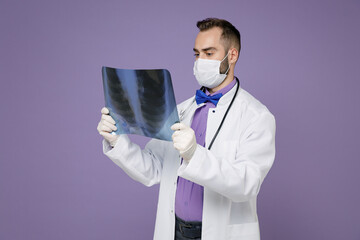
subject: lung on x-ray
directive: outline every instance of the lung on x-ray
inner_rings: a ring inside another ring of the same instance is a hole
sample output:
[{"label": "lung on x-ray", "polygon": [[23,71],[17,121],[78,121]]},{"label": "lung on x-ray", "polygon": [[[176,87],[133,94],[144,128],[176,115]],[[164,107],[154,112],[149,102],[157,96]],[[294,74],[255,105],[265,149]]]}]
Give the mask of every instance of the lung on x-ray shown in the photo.
[{"label": "lung on x-ray", "polygon": [[106,67],[102,67],[102,73],[105,101],[105,105],[109,110],[111,115],[116,122],[117,130],[114,134],[135,134],[163,140],[171,141],[171,136],[173,132],[169,127],[179,121],[175,98],[170,74],[168,70],[164,69],[139,70],[125,69],[121,69]]}]

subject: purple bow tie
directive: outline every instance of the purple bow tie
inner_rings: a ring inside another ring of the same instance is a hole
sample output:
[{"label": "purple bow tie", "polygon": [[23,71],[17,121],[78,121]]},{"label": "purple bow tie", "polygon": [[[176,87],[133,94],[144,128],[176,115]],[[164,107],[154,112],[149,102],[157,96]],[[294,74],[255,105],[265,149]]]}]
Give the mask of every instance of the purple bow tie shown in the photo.
[{"label": "purple bow tie", "polygon": [[210,96],[206,95],[203,91],[197,89],[195,99],[196,99],[196,103],[199,104],[207,102],[211,102],[216,106],[219,100],[223,95],[222,93],[216,94],[212,96]]}]

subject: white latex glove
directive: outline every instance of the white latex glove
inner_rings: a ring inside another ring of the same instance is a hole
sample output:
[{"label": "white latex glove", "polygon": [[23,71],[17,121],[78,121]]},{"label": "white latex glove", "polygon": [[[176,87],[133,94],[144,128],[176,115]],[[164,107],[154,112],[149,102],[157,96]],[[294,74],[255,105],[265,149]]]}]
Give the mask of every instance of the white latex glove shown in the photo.
[{"label": "white latex glove", "polygon": [[180,155],[184,160],[189,161],[192,157],[195,151],[197,146],[195,134],[193,130],[189,127],[185,125],[182,123],[175,123],[175,124],[171,126],[171,129],[175,131],[172,136],[173,142],[174,147],[179,151]]},{"label": "white latex glove", "polygon": [[97,129],[100,135],[102,135],[105,140],[108,141],[113,148],[116,142],[119,137],[119,135],[117,135],[109,134],[113,131],[117,131],[117,127],[115,125],[115,121],[109,114],[109,110],[105,107],[101,109],[101,112],[102,114],[100,122],[98,124]]}]

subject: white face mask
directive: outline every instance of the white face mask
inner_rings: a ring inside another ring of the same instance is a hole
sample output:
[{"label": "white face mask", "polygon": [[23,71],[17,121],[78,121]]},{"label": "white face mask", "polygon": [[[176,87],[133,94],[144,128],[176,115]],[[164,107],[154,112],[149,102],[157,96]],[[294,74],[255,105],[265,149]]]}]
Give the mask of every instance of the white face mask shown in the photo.
[{"label": "white face mask", "polygon": [[229,55],[227,54],[222,61],[217,60],[201,59],[202,58],[197,59],[194,63],[193,71],[196,78],[199,84],[200,85],[211,89],[216,87],[220,85],[224,80],[226,77],[230,67],[230,64],[225,74],[221,74],[220,71],[220,66],[222,62]]}]

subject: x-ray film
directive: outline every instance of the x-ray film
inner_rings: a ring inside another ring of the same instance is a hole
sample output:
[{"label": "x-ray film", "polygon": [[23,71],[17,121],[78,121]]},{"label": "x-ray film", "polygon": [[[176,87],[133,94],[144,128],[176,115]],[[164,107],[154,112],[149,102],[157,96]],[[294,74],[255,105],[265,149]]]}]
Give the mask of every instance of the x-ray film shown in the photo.
[{"label": "x-ray film", "polygon": [[107,67],[102,67],[102,71],[105,101],[105,105],[109,110],[111,115],[116,123],[117,130],[114,134],[135,134],[163,140],[172,141],[171,137],[173,132],[170,128],[173,124],[179,121],[175,98],[172,85],[171,78],[169,71],[165,69],[145,70],[119,69]]}]

